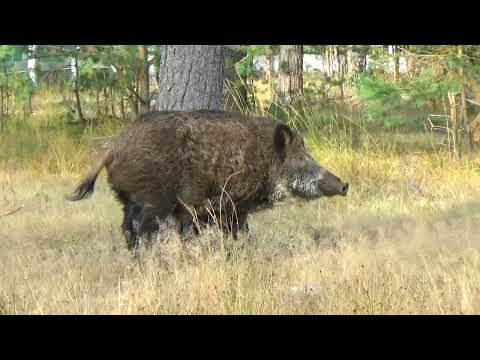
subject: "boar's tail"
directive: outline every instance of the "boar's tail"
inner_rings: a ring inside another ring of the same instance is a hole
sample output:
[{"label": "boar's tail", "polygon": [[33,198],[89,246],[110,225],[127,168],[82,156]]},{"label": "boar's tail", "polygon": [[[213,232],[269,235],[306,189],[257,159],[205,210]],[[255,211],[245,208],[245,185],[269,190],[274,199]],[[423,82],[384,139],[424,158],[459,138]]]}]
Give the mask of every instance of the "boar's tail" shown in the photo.
[{"label": "boar's tail", "polygon": [[70,201],[76,201],[84,199],[88,197],[92,194],[94,190],[94,186],[99,173],[104,167],[109,165],[113,160],[113,152],[110,150],[108,150],[99,162],[82,181],[78,184],[73,193],[66,195],[65,198]]}]

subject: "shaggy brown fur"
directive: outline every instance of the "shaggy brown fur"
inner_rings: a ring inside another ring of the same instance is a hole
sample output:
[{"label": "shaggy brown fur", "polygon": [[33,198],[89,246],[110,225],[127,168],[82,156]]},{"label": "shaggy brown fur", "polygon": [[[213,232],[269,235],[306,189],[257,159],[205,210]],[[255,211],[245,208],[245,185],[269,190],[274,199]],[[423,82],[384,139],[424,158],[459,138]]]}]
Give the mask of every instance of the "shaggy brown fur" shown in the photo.
[{"label": "shaggy brown fur", "polygon": [[[347,195],[348,185],[318,165],[305,149],[302,136],[296,131],[270,118],[254,118],[231,113],[198,111],[194,112],[154,112],[143,114],[113,139],[101,161],[67,198],[72,201],[84,199],[92,193],[97,175],[104,166],[107,170],[109,183],[124,206],[125,215],[123,229],[134,233],[132,226],[133,219],[139,219],[139,232],[149,234],[155,230],[155,218],[162,220],[172,214],[183,228],[188,227],[192,222],[192,212],[204,220],[209,216],[205,208],[212,207],[216,215],[222,206],[225,218],[238,219],[241,228],[246,228],[247,214],[252,210],[292,196],[314,198],[321,196]],[[136,233],[131,239],[127,238],[129,249],[135,245]]]}]

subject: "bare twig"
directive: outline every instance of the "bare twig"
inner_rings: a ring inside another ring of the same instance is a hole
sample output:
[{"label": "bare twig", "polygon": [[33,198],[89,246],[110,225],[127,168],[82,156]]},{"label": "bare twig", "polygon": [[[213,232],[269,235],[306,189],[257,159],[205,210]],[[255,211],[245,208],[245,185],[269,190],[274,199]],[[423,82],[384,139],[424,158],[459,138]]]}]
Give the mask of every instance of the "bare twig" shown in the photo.
[{"label": "bare twig", "polygon": [[135,89],[130,86],[125,87],[143,104],[147,104],[147,101],[141,97]]},{"label": "bare twig", "polygon": [[0,214],[0,217],[2,217],[14,214],[15,213],[22,209],[24,207],[23,205],[17,208],[6,212],[2,214]]},{"label": "bare twig", "polygon": [[246,56],[242,59],[235,63],[225,68],[229,69],[235,67],[235,65],[239,64],[244,61],[248,58],[248,55]]}]

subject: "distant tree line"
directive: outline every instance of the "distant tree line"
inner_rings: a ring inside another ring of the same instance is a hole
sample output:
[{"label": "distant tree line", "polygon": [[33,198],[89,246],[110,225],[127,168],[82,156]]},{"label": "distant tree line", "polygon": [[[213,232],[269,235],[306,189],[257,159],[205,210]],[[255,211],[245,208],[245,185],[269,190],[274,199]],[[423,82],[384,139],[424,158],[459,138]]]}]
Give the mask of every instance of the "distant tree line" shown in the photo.
[{"label": "distant tree line", "polygon": [[[353,95],[360,99],[367,118],[377,121],[387,108],[391,113],[405,105],[429,108],[443,116],[454,156],[459,157],[461,147],[467,149],[473,147],[473,128],[468,126],[477,113],[480,100],[479,74],[480,48],[472,45],[389,45],[159,45],[28,45],[20,46],[2,45],[0,49],[0,111],[1,127],[14,108],[21,108],[26,118],[31,112],[31,98],[39,84],[63,84],[66,93],[65,101],[81,125],[88,122],[83,109],[85,96],[95,101],[95,117],[109,116],[117,118],[126,118],[128,113],[135,115],[152,109],[175,110],[200,109],[225,109],[231,111],[255,111],[254,81],[260,79],[266,82],[277,102],[292,107],[304,97],[304,54],[316,54],[322,61],[322,71],[318,73],[323,99],[343,102]],[[264,57],[266,65],[260,70],[254,66],[254,58]],[[385,124],[393,126],[404,118],[392,115]],[[24,65],[34,63],[34,67]]]}]

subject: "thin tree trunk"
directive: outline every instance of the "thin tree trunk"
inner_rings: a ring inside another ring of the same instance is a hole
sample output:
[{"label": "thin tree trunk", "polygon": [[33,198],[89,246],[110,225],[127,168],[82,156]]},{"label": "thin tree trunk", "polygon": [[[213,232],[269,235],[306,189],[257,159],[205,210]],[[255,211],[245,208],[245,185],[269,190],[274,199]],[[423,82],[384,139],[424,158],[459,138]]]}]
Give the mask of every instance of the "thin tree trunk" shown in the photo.
[{"label": "thin tree trunk", "polygon": [[113,117],[116,118],[115,103],[115,94],[113,88],[110,88],[111,105],[111,112]]},{"label": "thin tree trunk", "polygon": [[8,117],[9,111],[9,78],[5,62],[3,62],[5,75],[6,80],[5,85],[5,113],[6,117]]},{"label": "thin tree trunk", "polygon": [[79,82],[80,77],[78,63],[78,58],[76,55],[74,59],[75,63],[75,72],[74,91],[76,100],[76,104],[78,115],[79,120],[83,126],[86,122],[82,112],[80,99],[79,88],[80,87]]},{"label": "thin tree trunk", "polygon": [[139,85],[139,91],[138,93],[141,99],[140,104],[140,111],[141,113],[150,111],[150,102],[149,79],[148,51],[148,48],[144,45],[138,45],[138,55],[141,65],[140,70],[138,75]]},{"label": "thin tree trunk", "polygon": [[273,80],[274,76],[273,65],[273,53],[267,53],[266,55],[267,65],[266,63],[267,68],[266,73],[267,80],[269,87],[270,90],[273,90]]},{"label": "thin tree trunk", "polygon": [[160,61],[159,90],[157,106],[158,110],[175,110],[179,111],[198,110],[221,110],[223,93],[224,45],[161,45],[160,50]]},{"label": "thin tree trunk", "polygon": [[407,67],[407,71],[408,77],[412,78],[414,76],[415,70],[415,59],[413,54],[409,53],[406,56]]},{"label": "thin tree trunk", "polygon": [[29,95],[28,100],[28,116],[31,116],[33,112],[32,105],[32,95]]},{"label": "thin tree trunk", "polygon": [[343,102],[344,98],[344,67],[340,52],[339,53],[338,48],[337,46],[336,56],[338,64],[338,69],[340,88],[340,93],[341,99]]},{"label": "thin tree trunk", "polygon": [[120,111],[122,119],[125,119],[125,107],[123,94],[120,98]]},{"label": "thin tree trunk", "polygon": [[303,90],[303,45],[280,45],[279,52],[279,69],[277,81],[277,95],[281,103],[289,105],[293,104],[298,97],[302,94]]},{"label": "thin tree trunk", "polygon": [[[461,110],[461,115],[462,123],[465,129],[467,129],[468,122],[468,114],[466,101],[465,88],[465,78],[463,65],[460,65],[459,71],[460,83],[460,92]],[[474,145],[472,133],[467,131],[468,140],[467,142],[468,150],[471,151]],[[459,59],[462,61],[463,53],[463,45],[458,45],[457,50]]]},{"label": "thin tree trunk", "polygon": [[332,50],[331,45],[329,45],[326,47],[325,54],[325,67],[326,73],[328,77],[331,77],[333,73],[332,54]]},{"label": "thin tree trunk", "polygon": [[399,78],[399,58],[396,44],[392,46],[393,65],[393,77],[394,81],[397,81]]},{"label": "thin tree trunk", "polygon": [[160,54],[160,45],[157,45],[156,48],[156,59],[155,63],[156,69],[156,79],[157,89],[159,88],[160,70],[160,65],[161,61]]},{"label": "thin tree trunk", "polygon": [[353,50],[353,46],[348,46],[346,50],[346,77],[350,85],[352,82],[352,80],[357,72],[357,68],[358,62],[356,54]]},{"label": "thin tree trunk", "polygon": [[100,98],[100,92],[98,88],[95,89],[96,101],[96,109],[97,117],[100,117],[101,115]]},{"label": "thin tree trunk", "polygon": [[104,88],[103,91],[104,103],[104,107],[105,115],[107,118],[108,114],[108,105],[109,99],[107,93],[107,88]]},{"label": "thin tree trunk", "polygon": [[450,107],[451,124],[452,142],[452,147],[453,156],[454,160],[458,160],[460,156],[458,146],[458,116],[457,107],[456,94],[453,92],[448,92],[448,96]]}]

